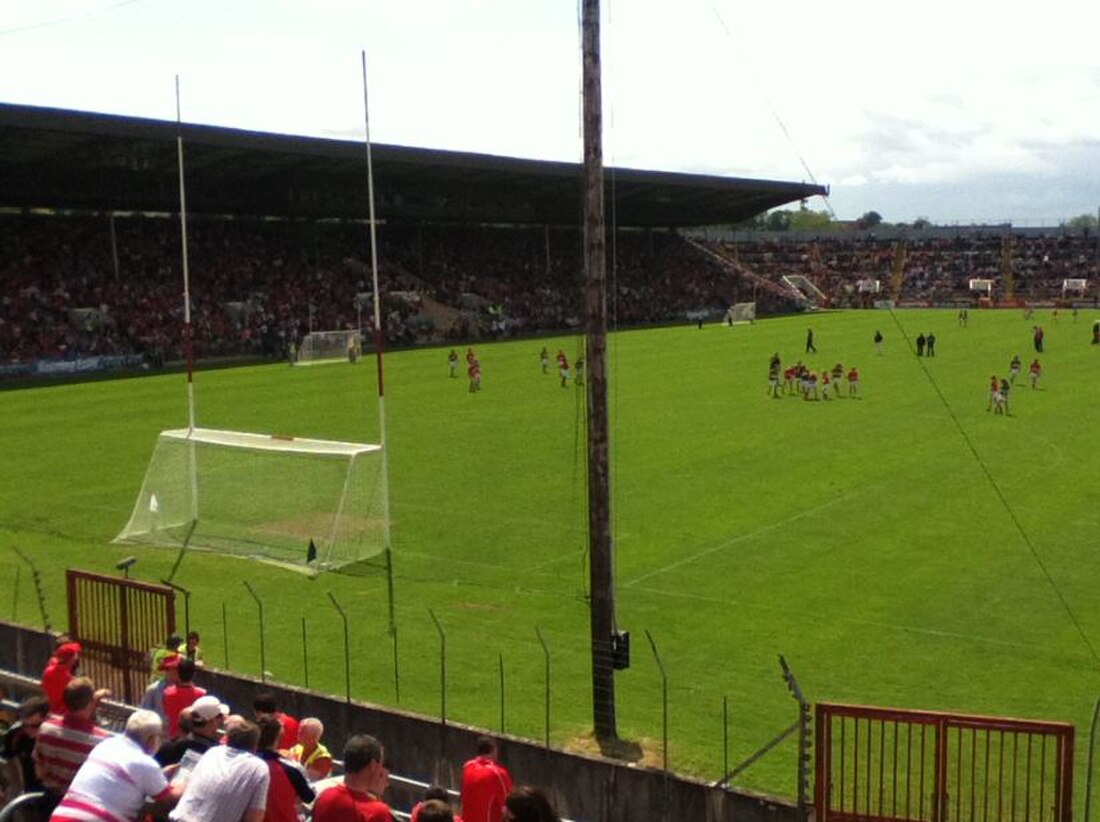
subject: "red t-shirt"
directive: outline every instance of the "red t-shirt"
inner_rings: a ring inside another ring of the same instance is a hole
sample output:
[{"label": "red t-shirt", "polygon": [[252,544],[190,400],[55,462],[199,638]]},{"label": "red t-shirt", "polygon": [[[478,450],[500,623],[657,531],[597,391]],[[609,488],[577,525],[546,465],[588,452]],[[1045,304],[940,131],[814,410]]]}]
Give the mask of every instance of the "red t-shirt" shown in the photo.
[{"label": "red t-shirt", "polygon": [[179,724],[179,716],[182,710],[188,707],[200,697],[206,694],[206,690],[190,684],[182,683],[166,687],[163,694],[164,713],[168,720],[167,735],[169,739],[174,738],[180,735]]},{"label": "red t-shirt", "polygon": [[294,717],[281,712],[275,712],[275,718],[280,722],[282,729],[282,733],[278,744],[279,750],[288,750],[298,743],[299,721]]},{"label": "red t-shirt", "polygon": [[59,714],[64,714],[66,710],[63,698],[64,691],[66,686],[73,677],[69,664],[58,661],[56,657],[51,657],[42,675],[41,686],[49,703],[50,711]]},{"label": "red t-shirt", "polygon": [[394,822],[390,808],[375,795],[351,790],[344,784],[338,784],[326,790],[318,797],[313,806],[312,816],[313,822]]},{"label": "red t-shirt", "polygon": [[508,770],[489,756],[479,756],[464,763],[461,790],[462,816],[465,822],[501,822],[505,800],[514,786]]}]

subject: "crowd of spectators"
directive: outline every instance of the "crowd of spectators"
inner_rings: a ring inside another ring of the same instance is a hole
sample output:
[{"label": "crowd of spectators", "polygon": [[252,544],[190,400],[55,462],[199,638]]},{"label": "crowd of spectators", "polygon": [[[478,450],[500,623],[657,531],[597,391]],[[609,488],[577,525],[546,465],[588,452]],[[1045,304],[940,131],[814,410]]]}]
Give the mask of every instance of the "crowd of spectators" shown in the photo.
[{"label": "crowd of spectators", "polygon": [[[385,798],[389,783],[390,756],[378,738],[362,733],[348,733],[341,762],[336,762],[321,740],[325,728],[317,717],[298,720],[278,708],[274,693],[257,693],[247,717],[191,682],[198,652],[175,636],[150,654],[152,679],[142,706],[129,713],[121,733],[113,733],[97,719],[102,701],[111,695],[80,674],[81,646],[61,636],[41,679],[44,696],[31,696],[20,705],[19,720],[4,733],[0,806],[27,794],[31,803],[21,810],[24,819],[82,822],[141,819],[174,822],[329,822],[391,822],[395,818]],[[475,754],[463,767],[459,792],[432,785],[411,812],[413,822],[559,822],[559,818],[543,791],[529,786],[515,786],[492,738],[480,737]],[[453,809],[452,795],[460,798],[461,816]],[[51,707],[51,699],[60,690],[61,704]],[[334,765],[343,768],[341,776],[333,776]]]},{"label": "crowd of spectators", "polygon": [[[1000,280],[1006,259],[1012,268],[1017,296],[1048,299],[1059,296],[1064,278],[1097,278],[1096,238],[1080,233],[958,232],[952,235],[918,234],[901,240],[868,234],[746,238],[701,244],[670,231],[619,229],[607,244],[609,320],[614,327],[673,322],[721,314],[734,302],[758,301],[758,314],[797,308],[778,288],[763,288],[791,274],[805,275],[837,305],[857,304],[860,280],[878,280],[886,291],[900,269],[904,299],[948,303],[968,300],[970,279]],[[0,214],[0,365],[44,359],[69,359],[102,355],[141,355],[149,366],[185,358],[181,226],[167,215]],[[188,277],[194,357],[241,355],[282,358],[308,331],[370,329],[373,319],[370,235],[365,223],[198,217],[188,219]],[[521,335],[580,327],[583,315],[583,234],[574,228],[382,223],[377,230],[383,325],[388,345],[403,345]]]},{"label": "crowd of spectators", "polygon": [[[150,365],[185,357],[181,230],[177,222],[164,216],[0,214],[0,364],[41,359],[140,353]],[[309,331],[370,328],[373,316],[369,231],[363,223],[204,218],[191,217],[188,224],[188,282],[191,299],[191,334],[195,357],[249,355],[279,358]],[[563,330],[581,325],[583,292],[583,244],[579,230],[513,227],[381,224],[377,230],[383,325],[388,343],[404,345]],[[740,296],[729,272],[669,231],[622,231],[608,247],[611,320],[627,325],[676,321],[693,311],[721,312]]]},{"label": "crowd of spectators", "polygon": [[997,284],[997,293],[1004,294],[1005,266],[1011,266],[1014,296],[1027,300],[1060,299],[1065,279],[1092,279],[1094,290],[1098,272],[1097,236],[1081,232],[1015,232],[974,230],[947,234],[919,233],[904,237],[877,237],[873,234],[836,234],[809,238],[797,235],[718,243],[721,252],[764,277],[775,279],[795,273],[806,276],[837,305],[857,305],[860,281],[879,281],[884,292],[890,292],[895,273],[901,272],[901,299],[938,304],[965,303],[975,298],[969,287],[971,279],[992,280]]}]

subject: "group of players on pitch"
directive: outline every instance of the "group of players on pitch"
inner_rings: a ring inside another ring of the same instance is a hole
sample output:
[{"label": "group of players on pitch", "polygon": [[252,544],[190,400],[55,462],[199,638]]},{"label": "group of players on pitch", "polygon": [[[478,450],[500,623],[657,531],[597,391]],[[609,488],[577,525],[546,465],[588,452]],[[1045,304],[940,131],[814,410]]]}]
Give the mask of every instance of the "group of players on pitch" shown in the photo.
[{"label": "group of players on pitch", "polygon": [[838,362],[830,369],[823,369],[819,374],[813,371],[800,361],[785,369],[781,369],[781,361],[778,352],[773,354],[769,362],[769,380],[768,395],[774,398],[780,398],[781,394],[792,396],[801,396],[805,401],[827,400],[842,397],[842,382],[847,381],[847,397],[859,399],[859,373],[854,365],[845,372],[844,366]]},{"label": "group of players on pitch", "polygon": [[[995,374],[990,377],[987,411],[991,411],[995,414],[1009,415],[1009,394],[1021,372],[1022,368],[1021,359],[1017,353],[1010,362],[1008,377],[999,379]],[[1042,373],[1042,367],[1037,356],[1029,365],[1029,376],[1031,388],[1036,391]]]}]

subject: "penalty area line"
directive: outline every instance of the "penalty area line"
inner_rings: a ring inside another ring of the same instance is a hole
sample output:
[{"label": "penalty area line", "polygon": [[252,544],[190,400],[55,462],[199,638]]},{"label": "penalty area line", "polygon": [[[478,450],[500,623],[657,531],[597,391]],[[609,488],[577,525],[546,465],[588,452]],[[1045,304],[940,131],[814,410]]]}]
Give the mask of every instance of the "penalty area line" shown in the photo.
[{"label": "penalty area line", "polygon": [[736,544],[752,539],[789,524],[813,515],[845,501],[856,495],[853,491],[811,508],[800,511],[784,519],[760,527],[750,532],[739,535],[709,548],[702,550],[639,576],[625,583],[623,587],[629,588],[657,576],[726,549]]}]

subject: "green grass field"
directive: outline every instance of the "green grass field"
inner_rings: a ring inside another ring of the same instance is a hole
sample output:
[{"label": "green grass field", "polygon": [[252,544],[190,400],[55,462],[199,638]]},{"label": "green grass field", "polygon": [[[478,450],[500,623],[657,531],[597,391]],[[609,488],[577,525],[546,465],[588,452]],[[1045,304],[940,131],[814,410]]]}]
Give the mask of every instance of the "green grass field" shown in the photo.
[{"label": "green grass field", "polygon": [[[952,311],[848,312],[759,322],[751,327],[682,327],[617,334],[610,342],[614,517],[619,622],[634,635],[633,666],[616,677],[620,734],[649,741],[661,738],[661,679],[643,631],[651,631],[670,679],[670,766],[713,780],[723,773],[722,700],[728,696],[731,767],[793,721],[796,709],[781,679],[776,655],[784,653],[809,699],[1073,721],[1078,727],[1078,796],[1083,789],[1084,743],[1100,676],[1100,599],[1095,594],[1100,522],[1097,348],[1088,344],[1096,312],[1024,320],[1019,312],[971,312],[970,328],[959,328]],[[588,635],[582,394],[538,370],[539,340],[479,346],[485,390],[471,396],[464,379],[448,380],[445,348],[393,354],[386,364],[396,602],[400,638],[401,708],[439,715],[439,642],[429,607],[447,630],[450,719],[499,728],[499,658],[506,670],[506,731],[542,738],[544,666],[536,625],[552,650],[552,740],[562,745],[586,733],[591,723]],[[64,625],[64,567],[105,570],[136,549],[109,544],[127,520],[159,430],[186,425],[185,378],[169,375],[1,392],[0,546],[18,546],[42,568],[54,627]],[[325,594],[332,591],[352,618],[353,696],[393,705],[394,691],[384,576],[303,575],[237,559],[190,554],[175,579],[194,592],[192,620],[214,665],[224,662],[222,607],[228,612],[229,662],[235,670],[259,673],[257,612],[241,581],[248,578],[267,607],[267,667],[279,681],[304,683],[300,620],[308,619],[310,687],[343,693],[341,620]],[[197,374],[197,418],[206,427],[372,442],[378,439],[373,360],[363,365],[296,368],[278,364]],[[807,323],[813,323],[819,354],[806,358],[812,368],[856,364],[862,374],[862,398],[815,402],[766,398],[767,358],[779,350],[785,364],[800,358]],[[26,568],[11,550],[0,551],[0,615],[41,625]],[[737,785],[789,796],[794,794],[794,744],[789,740],[739,777]],[[986,412],[987,383],[1018,352],[1026,364],[1005,418]],[[1048,330],[1041,391],[1026,387],[1033,321]],[[139,548],[134,576],[154,581],[168,575],[174,552]],[[919,360],[908,349],[902,333],[936,331],[938,356]],[[884,356],[876,356],[871,339],[877,327],[886,337]],[[575,354],[575,337],[547,343]]]}]

